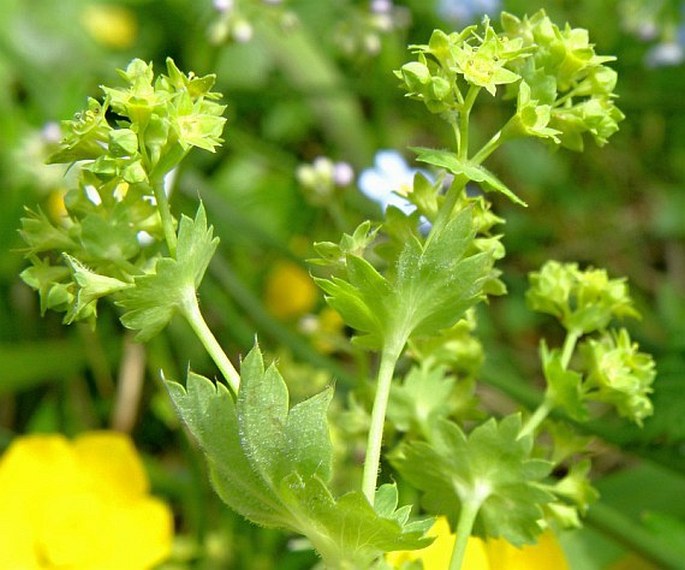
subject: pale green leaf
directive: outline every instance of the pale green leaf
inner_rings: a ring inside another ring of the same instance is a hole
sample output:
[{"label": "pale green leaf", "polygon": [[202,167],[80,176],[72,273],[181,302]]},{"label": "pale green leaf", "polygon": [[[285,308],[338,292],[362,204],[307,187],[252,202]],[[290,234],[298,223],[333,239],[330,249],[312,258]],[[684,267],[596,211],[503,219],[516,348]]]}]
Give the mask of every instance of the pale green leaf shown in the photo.
[{"label": "pale green leaf", "polygon": [[528,205],[517,196],[500,180],[491,172],[483,166],[467,160],[460,160],[455,153],[449,151],[419,147],[415,147],[411,149],[417,153],[417,160],[443,168],[456,175],[463,175],[472,181],[477,182],[487,190],[493,190],[502,193],[514,202],[523,206]]},{"label": "pale green leaf", "polygon": [[167,257],[158,259],[152,272],[135,277],[134,286],[122,292],[116,303],[125,310],[120,321],[128,328],[138,331],[135,339],[141,341],[149,340],[164,328],[188,296],[195,294],[218,243],[218,238],[213,238],[213,227],[208,227],[204,207],[201,203],[194,220],[185,216],[181,218],[179,226],[176,259]]},{"label": "pale green leaf", "polygon": [[474,527],[474,534],[483,537],[502,537],[516,545],[534,542],[541,529],[539,522],[543,515],[543,507],[554,498],[539,482],[550,473],[552,463],[531,457],[533,440],[531,435],[520,437],[521,425],[520,415],[511,415],[498,422],[493,418],[473,430],[468,436],[454,423],[447,421],[438,422],[431,443],[417,442],[406,444],[393,456],[393,462],[405,478],[424,493],[423,503],[430,513],[446,515],[454,527],[462,504],[476,496],[481,496],[481,503]]}]

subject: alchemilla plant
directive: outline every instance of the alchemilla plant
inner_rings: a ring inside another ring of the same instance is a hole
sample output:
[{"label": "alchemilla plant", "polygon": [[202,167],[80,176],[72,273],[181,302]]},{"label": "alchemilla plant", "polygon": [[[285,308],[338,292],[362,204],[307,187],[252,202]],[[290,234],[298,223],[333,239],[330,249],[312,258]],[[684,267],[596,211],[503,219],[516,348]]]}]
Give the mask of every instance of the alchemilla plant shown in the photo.
[{"label": "alchemilla plant", "polygon": [[[189,372],[184,384],[164,379],[176,410],[205,455],[214,488],[225,504],[256,524],[305,536],[327,569],[417,568],[421,558],[387,557],[387,552],[421,550],[434,540],[428,531],[436,520],[446,520],[456,535],[449,570],[461,569],[469,538],[502,539],[515,546],[533,544],[550,529],[577,527],[597,494],[590,484],[587,442],[574,428],[600,414],[613,413],[639,424],[653,411],[649,396],[655,375],[653,358],[642,352],[618,321],[638,316],[624,279],[612,278],[605,271],[552,260],[530,275],[529,307],[557,318],[565,340],[540,342],[540,369],[547,388],[538,409],[482,419],[475,411],[478,368],[487,349],[475,337],[478,316],[490,296],[507,294],[496,262],[505,255],[500,233],[504,220],[493,213],[490,197],[499,194],[525,208],[524,200],[484,164],[507,141],[520,138],[540,139],[550,146],[582,151],[588,139],[603,146],[624,117],[615,104],[616,73],[607,65],[613,58],[596,54],[586,30],[555,25],[543,11],[523,19],[504,13],[499,27],[487,19],[459,32],[434,31],[426,44],[410,46],[411,60],[395,72],[405,94],[445,121],[455,136],[451,148],[413,148],[417,160],[431,170],[430,176],[418,172],[403,194],[409,208],[388,207],[381,222],[366,221],[336,242],[318,242],[311,268],[328,302],[353,332],[356,347],[377,357],[361,484],[341,494],[333,490],[335,468],[330,432],[337,417],[328,413],[335,387],[293,405],[278,365],[266,363],[258,343],[238,364],[231,361],[204,321],[197,292],[218,243],[202,203],[193,217],[174,217],[164,181],[194,146],[212,153],[220,143],[225,121],[219,94],[212,91],[214,77],[181,73],[170,59],[165,74],[155,75],[151,65],[136,59],[121,73],[124,87],[103,87],[103,101],[89,100],[87,109],[63,125],[65,136],[51,162],[69,164],[77,180],[65,197],[66,216],[56,223],[40,211],[28,211],[21,230],[30,264],[21,277],[40,294],[41,309],[64,312],[64,322],[96,321],[99,301],[107,299],[119,309],[121,323],[143,343],[162,331],[176,313],[185,318],[223,375],[225,384]],[[496,96],[509,101],[510,115],[497,131],[476,138],[486,143],[475,146],[470,115],[480,100]],[[400,504],[400,490],[412,487],[417,504]]]}]

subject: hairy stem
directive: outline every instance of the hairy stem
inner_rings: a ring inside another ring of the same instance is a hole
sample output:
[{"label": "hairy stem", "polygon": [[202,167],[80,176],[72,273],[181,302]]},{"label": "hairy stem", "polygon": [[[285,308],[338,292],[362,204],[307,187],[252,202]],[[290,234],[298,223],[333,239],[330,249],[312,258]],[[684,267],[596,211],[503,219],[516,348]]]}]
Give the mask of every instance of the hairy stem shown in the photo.
[{"label": "hairy stem", "polygon": [[238,393],[240,382],[240,377],[237,371],[213,334],[206,323],[201,313],[194,288],[189,287],[180,309],[182,313],[228,383],[234,394]]},{"label": "hairy stem", "polygon": [[385,418],[391,385],[396,364],[404,344],[397,342],[383,350],[380,363],[375,397],[373,406],[370,429],[368,436],[362,480],[362,491],[373,506],[379,467]]},{"label": "hairy stem", "polygon": [[163,179],[153,184],[153,189],[157,206],[160,216],[167,246],[170,254],[174,258],[176,253],[177,239],[169,203],[164,187]]}]

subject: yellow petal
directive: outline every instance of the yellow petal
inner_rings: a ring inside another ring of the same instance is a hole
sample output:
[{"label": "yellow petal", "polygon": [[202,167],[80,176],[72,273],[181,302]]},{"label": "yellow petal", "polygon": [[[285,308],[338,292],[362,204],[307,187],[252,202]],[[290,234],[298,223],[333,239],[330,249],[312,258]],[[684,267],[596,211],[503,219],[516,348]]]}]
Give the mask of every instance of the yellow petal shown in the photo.
[{"label": "yellow petal", "polygon": [[[422,550],[394,552],[386,555],[386,560],[398,569],[402,563],[421,559],[425,570],[448,570],[456,538],[451,532],[446,517],[439,517],[428,533],[429,536],[436,536],[435,542]],[[470,537],[468,542],[462,567],[467,570],[491,570],[483,541],[475,537]]]},{"label": "yellow petal", "polygon": [[137,23],[134,13],[126,7],[112,4],[95,3],[86,6],[81,17],[81,23],[90,36],[99,43],[105,46],[117,49],[125,49],[132,46],[135,41],[137,33]]},{"label": "yellow petal", "polygon": [[318,289],[309,275],[304,269],[294,262],[278,262],[269,273],[266,278],[264,295],[266,308],[273,315],[278,318],[285,319],[301,316],[312,310],[318,299]]},{"label": "yellow petal", "polygon": [[100,492],[113,498],[119,494],[121,500],[131,500],[144,495],[148,490],[148,481],[141,461],[130,439],[122,434],[115,432],[92,432],[79,437],[74,441],[73,446],[79,463],[87,467],[83,475],[88,480],[87,484]]},{"label": "yellow petal", "polygon": [[81,436],[72,444],[59,435],[25,437],[16,439],[0,461],[0,568],[28,570],[60,569],[69,570],[146,570],[168,557],[171,547],[173,528],[171,512],[165,504],[147,494],[149,486],[141,461],[128,437],[115,432],[96,432]]},{"label": "yellow petal", "polygon": [[541,534],[536,544],[518,548],[502,539],[493,539],[486,541],[486,547],[491,569],[519,570],[570,570],[565,555],[553,531],[547,530]]}]

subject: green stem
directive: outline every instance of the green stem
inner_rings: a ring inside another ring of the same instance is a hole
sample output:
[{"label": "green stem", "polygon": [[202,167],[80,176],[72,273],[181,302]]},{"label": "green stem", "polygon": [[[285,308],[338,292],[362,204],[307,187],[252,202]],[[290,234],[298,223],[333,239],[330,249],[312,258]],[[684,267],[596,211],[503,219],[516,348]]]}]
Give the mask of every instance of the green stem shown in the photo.
[{"label": "green stem", "polygon": [[528,419],[526,423],[521,430],[517,439],[520,439],[534,432],[537,428],[551,412],[554,406],[548,399],[544,399],[534,412]]},{"label": "green stem", "polygon": [[213,360],[228,383],[233,392],[237,395],[240,383],[240,378],[239,374],[221,347],[219,343],[207,325],[201,313],[194,288],[189,287],[180,306],[180,310],[187,320],[195,333]]},{"label": "green stem", "polygon": [[379,469],[384,425],[391,384],[397,360],[404,345],[404,341],[395,343],[391,346],[386,346],[382,353],[379,368],[378,378],[366,450],[362,479],[362,491],[373,506]]},{"label": "green stem", "polygon": [[455,206],[469,179],[465,175],[461,174],[455,176],[453,181],[446,193],[444,202],[441,206],[437,216],[425,243],[424,247],[427,247],[434,237],[440,234],[450,219]]},{"label": "green stem", "polygon": [[503,129],[501,129],[475,154],[471,161],[472,163],[480,165],[495,151],[501,146],[505,139],[502,137]]},{"label": "green stem", "polygon": [[[539,405],[533,414],[527,421],[523,427],[518,437],[519,439],[534,432],[537,428],[552,411],[555,407],[553,402],[546,397]],[[561,359],[561,364],[564,370],[567,369],[574,350],[578,340],[582,333],[573,329],[568,331],[563,345]]]},{"label": "green stem", "polygon": [[157,206],[161,220],[166,242],[171,256],[174,257],[176,253],[177,239],[172,216],[168,199],[165,192],[163,179],[152,184]]},{"label": "green stem", "polygon": [[577,342],[582,334],[582,332],[573,329],[568,331],[566,336],[562,350],[561,361],[562,366],[565,371],[568,366]]},{"label": "green stem", "polygon": [[476,98],[479,93],[481,88],[474,85],[471,85],[466,95],[459,117],[459,138],[458,156],[460,160],[468,160],[469,133],[469,129],[470,113]]},{"label": "green stem", "polygon": [[474,523],[482,502],[482,498],[475,496],[472,500],[463,502],[456,530],[456,539],[450,563],[449,570],[460,570],[462,566],[469,538],[470,538]]}]

